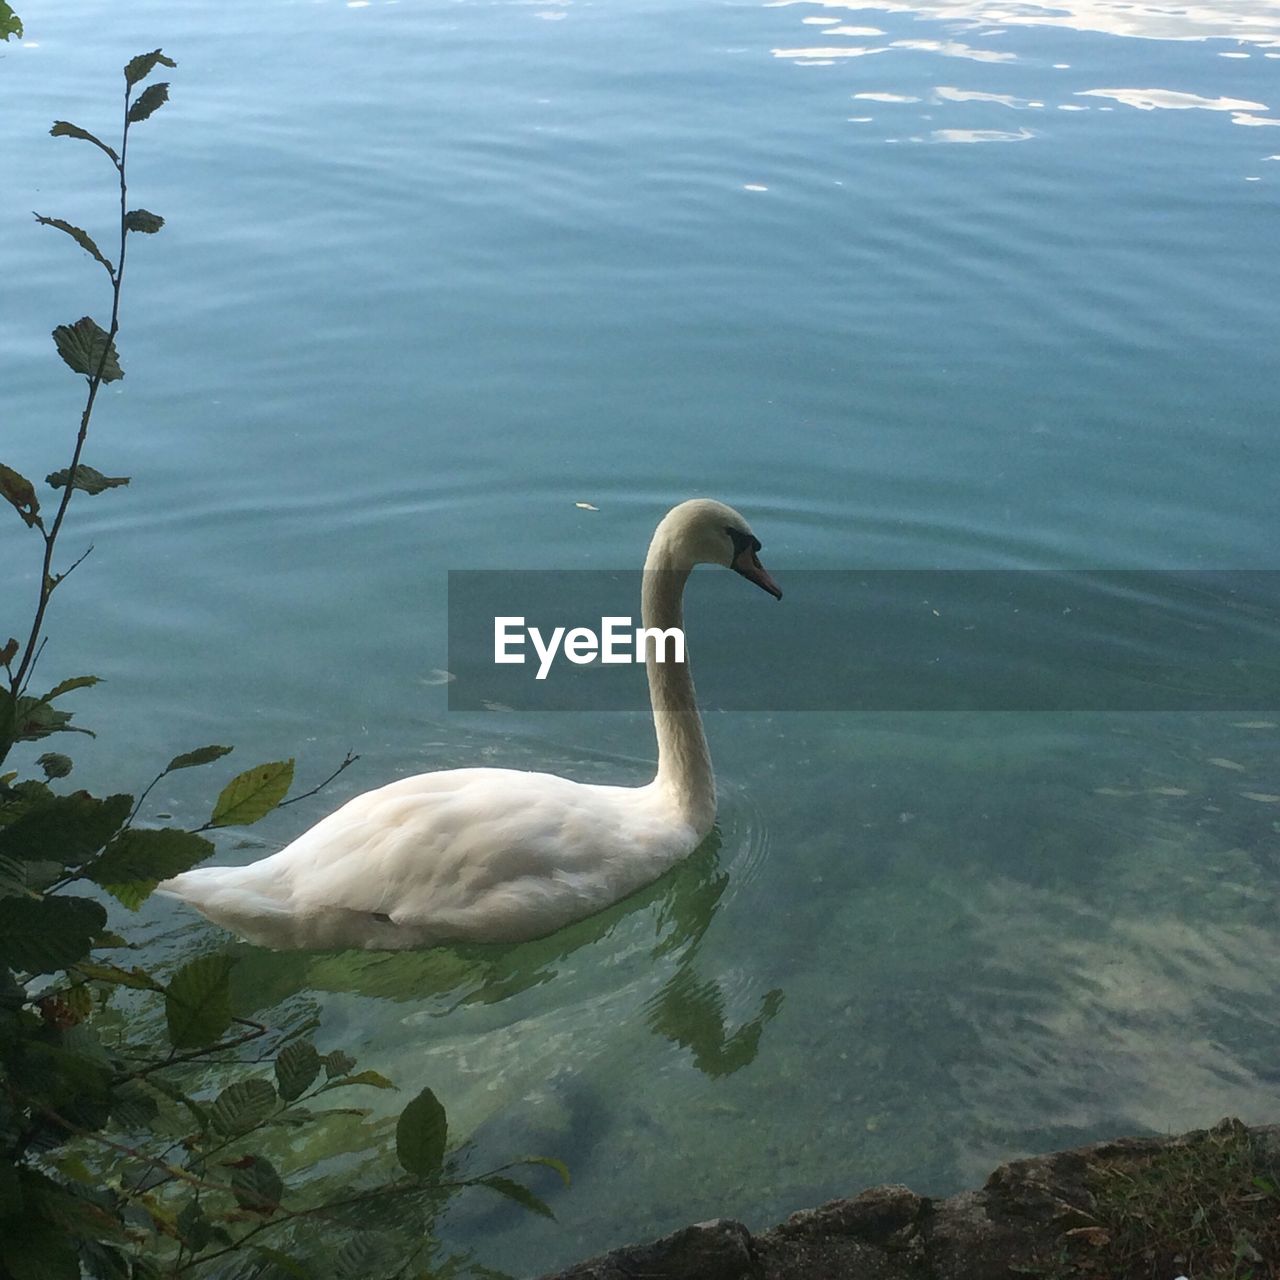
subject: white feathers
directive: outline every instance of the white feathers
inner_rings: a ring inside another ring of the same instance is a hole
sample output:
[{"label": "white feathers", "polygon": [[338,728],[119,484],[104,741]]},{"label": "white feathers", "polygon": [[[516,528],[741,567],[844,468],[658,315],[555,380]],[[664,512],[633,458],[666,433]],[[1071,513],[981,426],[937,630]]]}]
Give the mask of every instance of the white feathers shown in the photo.
[{"label": "white feathers", "polygon": [[[274,855],[245,867],[203,867],[162,882],[160,891],[184,899],[210,918],[258,944],[280,948],[415,948],[445,941],[510,942],[540,937],[626,897],[695,849],[712,827],[715,808],[714,782],[687,666],[656,668],[650,663],[651,694],[656,680],[661,680],[661,708],[656,716],[660,765],[653,783],[637,788],[584,784],[546,773],[471,767],[409,777],[356,797]],[[730,565],[735,551],[730,530],[754,540],[741,516],[720,504],[700,500],[676,507],[661,523],[646,558],[646,570],[662,569],[660,588],[644,591],[645,626],[679,626],[681,594],[690,567],[701,560]]]}]

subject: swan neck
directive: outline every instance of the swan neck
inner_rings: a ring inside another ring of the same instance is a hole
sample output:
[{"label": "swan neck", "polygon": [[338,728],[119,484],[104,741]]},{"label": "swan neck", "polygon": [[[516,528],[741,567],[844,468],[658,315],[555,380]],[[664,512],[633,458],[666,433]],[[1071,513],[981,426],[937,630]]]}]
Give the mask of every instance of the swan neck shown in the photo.
[{"label": "swan neck", "polygon": [[[654,643],[646,645],[646,669],[658,747],[657,787],[666,794],[700,836],[709,832],[714,822],[716,799],[714,776],[686,651],[684,663],[656,661]],[[690,572],[661,537],[661,528],[651,544],[644,568],[642,594],[642,625],[647,629],[683,628],[683,594]],[[666,657],[671,657],[671,645],[666,646]]]}]

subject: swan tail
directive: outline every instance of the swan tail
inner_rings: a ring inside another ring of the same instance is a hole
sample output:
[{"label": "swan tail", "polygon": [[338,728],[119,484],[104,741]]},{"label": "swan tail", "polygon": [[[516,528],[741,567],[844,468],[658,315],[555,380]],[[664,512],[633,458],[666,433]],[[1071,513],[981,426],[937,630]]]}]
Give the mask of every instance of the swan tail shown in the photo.
[{"label": "swan tail", "polygon": [[218,922],[235,919],[290,916],[291,910],[287,903],[247,881],[244,868],[226,867],[205,867],[191,870],[160,882],[155,888],[157,893],[182,900]]},{"label": "swan tail", "polygon": [[420,936],[413,930],[400,928],[388,915],[330,907],[302,907],[290,897],[273,894],[270,890],[288,890],[279,881],[251,875],[253,868],[210,867],[194,869],[161,882],[155,891],[184,901],[215,923],[233,931],[253,944],[276,949],[355,947],[398,949],[416,945]]}]

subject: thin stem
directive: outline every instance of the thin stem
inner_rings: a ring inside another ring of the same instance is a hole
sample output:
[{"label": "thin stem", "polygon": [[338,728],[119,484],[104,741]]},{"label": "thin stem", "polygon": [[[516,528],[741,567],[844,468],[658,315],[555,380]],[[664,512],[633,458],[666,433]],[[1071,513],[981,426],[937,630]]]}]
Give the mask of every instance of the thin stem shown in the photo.
[{"label": "thin stem", "polygon": [[25,691],[41,640],[41,630],[52,592],[58,581],[51,573],[56,544],[75,486],[74,482],[85,444],[98,389],[119,328],[119,318],[127,243],[127,201],[126,164],[131,86],[126,82],[121,148],[119,160],[116,164],[119,176],[120,200],[120,243],[118,263],[113,276],[112,306],[107,338],[97,368],[88,380],[88,390],[67,478],[53,521],[47,531],[42,528],[45,544],[42,565],[39,595],[31,629],[20,663],[10,682],[10,692],[15,699]]},{"label": "thin stem", "polygon": [[[279,803],[276,808],[280,808],[314,796],[325,788],[347,768],[361,758],[357,755],[353,755],[348,751],[346,758],[331,775],[312,789]],[[211,819],[200,826],[191,830],[189,834],[200,834],[206,831],[222,829],[222,825]]]},{"label": "thin stem", "polygon": [[351,765],[361,758],[357,755],[352,755],[349,750],[344,760],[332,774],[319,784],[310,790],[293,797],[280,803],[276,808],[282,808],[315,795],[324,789]]},{"label": "thin stem", "polygon": [[203,1058],[214,1053],[224,1052],[261,1038],[269,1033],[269,1027],[250,1019],[234,1018],[238,1024],[250,1026],[250,1030],[232,1039],[181,1054],[172,1051],[163,1059],[152,1063],[142,1069],[112,1078],[112,1085],[116,1086],[128,1080],[141,1079],[155,1071]]},{"label": "thin stem", "polygon": [[266,1230],[300,1219],[321,1217],[333,1211],[379,1198],[409,1194],[415,1191],[424,1192],[460,1189],[473,1184],[473,1180],[447,1181],[426,1185],[416,1180],[405,1180],[380,1187],[374,1188],[316,1206],[298,1210],[289,1210],[277,1205],[275,1216],[253,1228],[227,1246],[194,1258],[178,1270],[182,1272],[240,1249],[250,1240]]},{"label": "thin stem", "polygon": [[157,775],[146,787],[140,795],[124,824],[125,828],[131,827],[143,804],[155,786],[168,774],[169,770],[167,769]]},{"label": "thin stem", "polygon": [[195,1186],[215,1190],[230,1191],[229,1187],[205,1182],[189,1172],[158,1157],[147,1154],[127,1145],[115,1141],[96,1131],[89,1130],[70,1121],[52,1108],[42,1104],[10,1085],[8,1087],[11,1096],[20,1100],[31,1109],[69,1132],[150,1167],[158,1169],[173,1179],[180,1180]]}]

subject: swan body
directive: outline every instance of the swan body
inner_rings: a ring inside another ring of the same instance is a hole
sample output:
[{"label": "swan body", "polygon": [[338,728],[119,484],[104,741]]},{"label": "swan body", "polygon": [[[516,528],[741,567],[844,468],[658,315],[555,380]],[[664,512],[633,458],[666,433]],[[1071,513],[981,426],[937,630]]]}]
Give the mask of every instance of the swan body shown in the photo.
[{"label": "swan body", "polygon": [[[185,900],[210,918],[256,943],[272,947],[402,949],[449,941],[516,942],[543,936],[630,895],[694,850],[711,830],[715,815],[714,777],[687,664],[659,663],[649,654],[647,668],[659,750],[655,780],[640,788],[587,784],[545,773],[491,768],[462,768],[408,777],[355,797],[277,853],[246,867],[200,867],[160,883],[159,891]],[[695,500],[675,506],[657,527],[645,564],[642,612],[645,626],[681,626],[683,588],[694,563],[711,562],[729,566],[778,597],[782,595],[756,557],[760,544],[738,513],[718,502]]]}]

